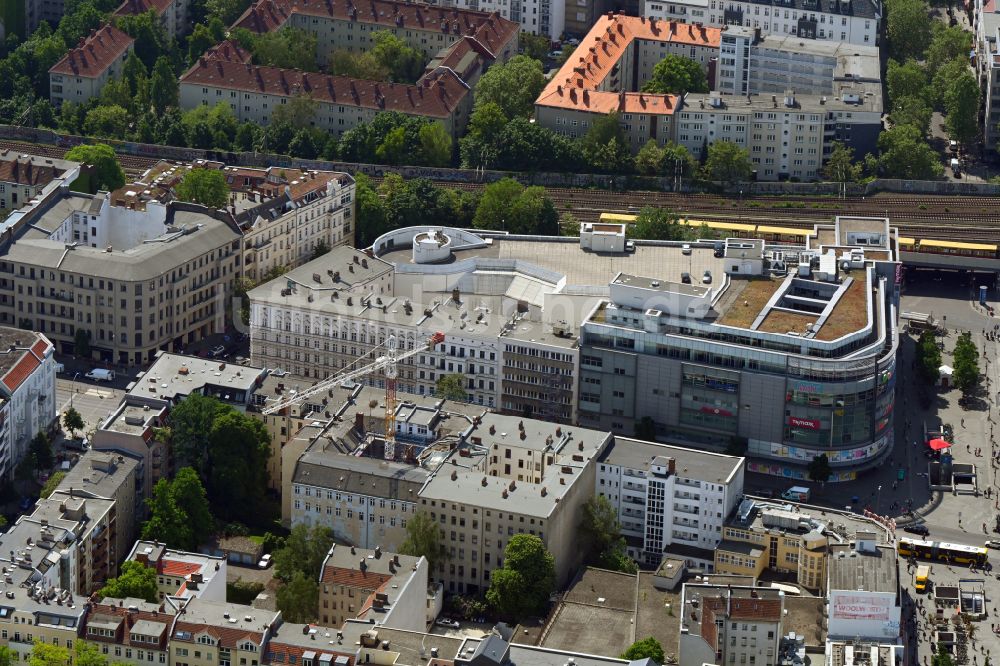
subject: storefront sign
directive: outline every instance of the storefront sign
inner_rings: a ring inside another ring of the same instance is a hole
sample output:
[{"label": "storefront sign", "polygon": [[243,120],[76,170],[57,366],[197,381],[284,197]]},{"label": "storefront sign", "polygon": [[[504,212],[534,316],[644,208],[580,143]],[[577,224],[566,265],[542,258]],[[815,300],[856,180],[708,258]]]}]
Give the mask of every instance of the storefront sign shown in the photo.
[{"label": "storefront sign", "polygon": [[816,430],[821,429],[821,424],[819,420],[805,419],[790,416],[788,419],[788,424],[794,427],[801,427]]}]

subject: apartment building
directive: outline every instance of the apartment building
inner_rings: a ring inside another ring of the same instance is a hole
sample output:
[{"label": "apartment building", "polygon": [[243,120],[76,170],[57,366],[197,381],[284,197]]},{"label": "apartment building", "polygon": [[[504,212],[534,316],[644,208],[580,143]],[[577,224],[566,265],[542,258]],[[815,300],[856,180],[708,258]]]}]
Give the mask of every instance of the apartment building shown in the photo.
[{"label": "apartment building", "polygon": [[791,89],[798,95],[836,95],[839,82],[862,82],[878,84],[881,79],[879,51],[876,45],[861,45],[840,41],[805,40],[791,35],[764,35],[760,29],[729,25],[722,32],[715,88],[724,94],[741,95],[767,93],[783,93]]},{"label": "apartment building", "polygon": [[[805,245],[778,258],[761,240],[727,239],[721,257],[715,257],[712,247],[692,248],[690,255],[679,251],[648,275],[620,274],[611,282],[611,297],[591,310],[581,329],[579,421],[583,425],[631,433],[642,418],[652,419],[662,438],[683,437],[684,442],[719,451],[746,444],[749,471],[805,480],[808,463],[817,455],[827,455],[833,470],[830,481],[846,480],[881,464],[893,449],[892,427],[895,373],[897,285],[896,236],[887,219],[838,217],[833,225],[817,225]],[[793,275],[773,261],[793,261],[803,269]],[[703,284],[682,284],[681,273],[705,277]],[[810,305],[803,308],[800,296],[809,293]]]},{"label": "apartment building", "polygon": [[679,666],[700,666],[704,664],[755,664],[759,666],[775,666],[779,663],[784,607],[784,592],[772,589],[730,585],[696,584],[688,583],[683,586],[680,606],[685,610],[681,615],[681,628],[678,659]]},{"label": "apartment building", "polygon": [[125,561],[136,561],[156,571],[158,591],[160,600],[171,596],[177,602],[182,599],[200,598],[209,601],[226,602],[226,582],[227,562],[226,558],[171,549],[164,544],[153,541],[136,541]]},{"label": "apartment building", "polygon": [[47,430],[57,419],[54,346],[45,335],[18,328],[0,327],[0,482],[7,482],[29,449],[31,439],[38,433]]},{"label": "apartment building", "polygon": [[[443,598],[440,588],[429,588],[427,558],[387,553],[377,546],[373,550],[334,544],[324,560],[320,574],[319,619],[326,626],[340,627],[349,619],[372,620],[375,624],[413,631],[423,631],[436,616]],[[429,600],[437,600],[438,604],[429,604]]]},{"label": "apartment building", "polygon": [[[339,49],[362,53],[373,46],[372,32],[387,30],[428,56],[441,52],[468,37],[472,38],[460,52],[442,54],[442,63],[411,85],[380,82],[251,65],[236,49],[215,49],[204,56],[180,78],[180,102],[183,109],[222,102],[230,104],[239,120],[267,125],[274,110],[296,95],[308,95],[318,104],[313,125],[338,135],[371,120],[381,111],[395,111],[440,122],[455,140],[462,134],[472,108],[471,88],[478,76],[495,61],[503,62],[516,54],[518,25],[495,14],[386,0],[369,5],[300,4],[286,0],[261,0],[249,8],[232,26],[260,33],[275,30],[287,25],[317,35],[319,67],[324,66],[330,54]],[[463,57],[479,60],[477,65],[462,63]],[[464,81],[459,70],[471,78]]]},{"label": "apartment building", "polygon": [[790,35],[798,38],[846,42],[859,45],[878,45],[879,26],[883,11],[879,0],[841,0],[825,3],[814,0],[785,0],[764,6],[749,0],[643,0],[641,11],[643,15],[660,19],[671,19],[720,26],[732,25],[760,29],[763,34]]},{"label": "apartment building", "polygon": [[105,84],[121,75],[125,59],[132,50],[135,40],[109,23],[86,36],[60,60],[49,69],[50,91],[50,100],[54,106],[59,106],[65,101],[82,104],[99,95]]},{"label": "apartment building", "polygon": [[159,17],[168,39],[178,39],[189,33],[190,25],[188,16],[189,6],[188,0],[125,0],[116,9],[113,15],[117,17],[140,15],[153,10]]},{"label": "apartment building", "polygon": [[984,109],[982,130],[984,143],[987,147],[995,147],[998,139],[997,127],[1000,122],[1000,38],[1000,11],[995,0],[975,0],[972,4],[972,24],[974,36],[972,64],[979,78],[984,100]]},{"label": "apartment building", "polygon": [[575,380],[579,359],[578,337],[574,333],[574,328],[566,321],[550,326],[522,315],[515,318],[499,332],[502,349],[501,409],[505,412],[562,424],[570,424],[576,422],[577,386]]},{"label": "apartment building", "polygon": [[202,599],[193,597],[183,607],[183,611],[171,627],[168,662],[173,665],[206,666],[224,666],[228,664],[240,664],[244,666],[259,666],[265,662],[265,646],[272,632],[281,622],[281,612],[263,610],[252,607]]},{"label": "apartment building", "polygon": [[0,216],[5,216],[11,210],[25,205],[48,188],[57,186],[63,182],[71,183],[80,173],[80,164],[70,161],[26,154],[21,154],[4,148],[0,153]]},{"label": "apartment building", "polygon": [[620,437],[616,437],[597,460],[596,493],[607,498],[615,508],[631,557],[654,567],[666,556],[678,559],[691,566],[713,571],[714,551],[723,538],[722,526],[736,508],[743,495],[745,464],[744,458]]},{"label": "apartment building", "polygon": [[[845,142],[860,156],[874,151],[881,126],[882,108],[877,49],[873,46],[862,54],[833,45],[812,47],[797,39],[761,39],[755,30],[707,28],[702,25],[610,14],[601,17],[560,71],[554,76],[535,102],[535,122],[571,138],[582,138],[597,119],[615,111],[634,153],[652,138],[661,145],[672,140],[696,155],[715,140],[727,140],[748,149],[759,180],[795,179],[812,181],[820,176],[823,161],[834,141]],[[676,96],[640,92],[658,62],[671,53],[698,61],[706,69],[710,86],[722,92]]]},{"label": "apartment building", "polygon": [[87,604],[88,610],[82,626],[81,638],[94,644],[109,661],[137,666],[162,665],[168,663],[170,631],[178,609],[170,603],[154,604],[138,599],[123,599],[105,598],[99,601],[92,601]]},{"label": "apartment building", "polygon": [[552,41],[559,41],[567,28],[566,4],[559,2],[548,0],[482,0],[432,0],[429,4],[497,14],[507,20],[517,23],[521,31],[547,37]]},{"label": "apartment building", "polygon": [[135,491],[135,501],[138,505],[137,516],[145,515],[144,500],[150,496],[157,481],[168,476],[170,463],[167,445],[161,438],[156,436],[156,429],[166,426],[167,407],[163,405],[143,403],[126,396],[107,418],[100,422],[90,439],[90,446],[93,451],[124,455],[135,460],[137,464]]},{"label": "apartment building", "polygon": [[717,547],[714,570],[718,573],[751,576],[757,580],[767,571],[793,576],[796,583],[810,590],[827,592],[832,546],[850,541],[856,534],[874,532],[878,542],[886,542],[889,538],[884,528],[869,520],[852,513],[817,509],[806,505],[770,502],[753,498],[746,498],[726,522],[723,531],[723,540]]},{"label": "apartment building", "polygon": [[[420,303],[400,296],[395,290],[395,269],[392,264],[343,246],[250,291],[251,359],[253,364],[287,371],[299,377],[323,378],[361,366],[358,359],[368,362],[383,354],[391,336],[400,354],[425,347],[431,336],[438,331],[450,331],[445,342],[399,361],[398,391],[423,395],[434,394],[437,379],[448,374],[463,374],[470,402],[492,407],[498,405],[501,386],[499,336],[504,320],[475,298],[462,298],[461,292]],[[385,386],[381,372],[357,380],[376,386]]]},{"label": "apartment building", "polygon": [[51,569],[47,560],[39,561],[33,567],[31,563],[24,565],[24,558],[20,555],[9,556],[6,547],[0,555],[3,580],[0,598],[0,646],[10,649],[12,666],[27,666],[36,640],[47,644],[73,649],[88,612],[85,597],[78,596],[67,588],[51,587],[36,567]]},{"label": "apartment building", "polygon": [[[449,403],[432,407],[432,427],[423,435],[418,424],[409,436],[410,421],[397,421],[397,446],[407,447],[406,462],[383,461],[383,435],[378,432],[361,432],[357,426],[344,433],[341,421],[301,431],[310,443],[293,468],[290,491],[286,490],[292,524],[329,525],[338,537],[363,548],[396,549],[405,537],[406,521],[422,510],[440,525],[451,556],[429,575],[444,582],[450,592],[471,593],[489,586],[489,570],[502,565],[504,546],[511,535],[523,533],[538,535],[555,557],[558,579],[563,582],[579,560],[574,537],[584,503],[592,494],[595,483],[595,459],[611,443],[609,433],[567,428],[539,421],[484,412],[472,417],[446,411]],[[365,423],[364,412],[356,415],[356,423]],[[419,407],[419,403],[406,406],[408,412]]]},{"label": "apartment building", "polygon": [[228,211],[212,211],[194,204],[149,202],[141,211],[113,205],[107,193],[79,194],[60,187],[8,218],[9,231],[0,245],[0,324],[31,327],[49,337],[61,353],[74,353],[78,335],[87,337],[94,358],[130,367],[152,361],[158,349],[177,348],[224,329],[233,283],[242,275],[240,230]]}]

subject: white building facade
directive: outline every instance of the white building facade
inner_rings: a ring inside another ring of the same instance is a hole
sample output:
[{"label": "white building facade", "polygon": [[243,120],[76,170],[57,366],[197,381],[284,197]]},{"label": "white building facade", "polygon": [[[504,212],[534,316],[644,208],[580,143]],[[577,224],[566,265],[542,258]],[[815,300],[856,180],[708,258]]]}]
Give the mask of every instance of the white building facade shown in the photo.
[{"label": "white building facade", "polygon": [[54,358],[54,346],[43,334],[0,327],[3,349],[0,354],[3,373],[0,383],[0,479],[7,479],[27,452],[31,440],[38,432],[46,430],[55,421],[57,414],[55,387],[56,364]]}]

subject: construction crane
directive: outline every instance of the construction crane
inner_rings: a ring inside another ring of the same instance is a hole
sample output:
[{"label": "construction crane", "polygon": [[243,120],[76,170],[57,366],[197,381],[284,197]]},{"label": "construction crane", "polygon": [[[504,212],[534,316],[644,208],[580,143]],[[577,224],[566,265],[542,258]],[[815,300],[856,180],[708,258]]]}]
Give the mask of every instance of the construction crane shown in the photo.
[{"label": "construction crane", "polygon": [[384,371],[386,392],[384,421],[385,427],[385,449],[384,456],[386,460],[393,460],[395,456],[395,430],[396,380],[398,376],[398,363],[433,348],[445,341],[445,335],[437,331],[423,344],[401,354],[398,353],[395,336],[389,336],[385,343],[373,349],[372,354],[385,346],[386,354],[378,357],[372,363],[328,377],[309,388],[294,394],[261,410],[263,415],[271,415],[298,404],[312,396],[327,391],[340,384],[367,376],[380,370]]}]

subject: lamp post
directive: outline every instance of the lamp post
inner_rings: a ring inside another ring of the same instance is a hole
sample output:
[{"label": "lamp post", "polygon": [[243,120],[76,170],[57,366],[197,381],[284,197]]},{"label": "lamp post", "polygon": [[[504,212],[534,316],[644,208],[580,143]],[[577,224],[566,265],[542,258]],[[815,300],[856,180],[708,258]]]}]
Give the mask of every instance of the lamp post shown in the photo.
[{"label": "lamp post", "polygon": [[877,488],[877,495],[875,511],[877,515],[878,514],[880,509],[880,495],[882,488],[881,484]]}]

